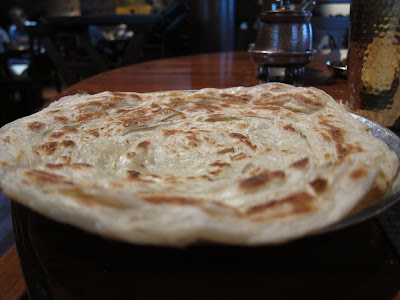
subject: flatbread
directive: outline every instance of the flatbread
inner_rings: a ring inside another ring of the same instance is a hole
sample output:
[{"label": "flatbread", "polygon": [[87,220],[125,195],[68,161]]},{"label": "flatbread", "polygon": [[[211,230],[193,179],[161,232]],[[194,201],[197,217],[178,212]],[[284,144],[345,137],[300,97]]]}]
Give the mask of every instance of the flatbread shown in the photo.
[{"label": "flatbread", "polygon": [[304,236],[337,222],[345,217],[370,195],[381,195],[389,188],[398,168],[398,161],[394,152],[390,151],[385,143],[373,137],[366,126],[358,121],[327,94],[315,88],[305,88],[276,83],[271,83],[250,87],[238,87],[223,89],[208,88],[193,92],[124,93],[120,92],[105,92],[93,95],[79,94],[62,98],[36,114],[15,121],[0,128],[0,185],[4,193],[13,199],[48,217],[106,237],[133,243],[180,246],[204,241],[243,245],[262,245],[279,243]]}]

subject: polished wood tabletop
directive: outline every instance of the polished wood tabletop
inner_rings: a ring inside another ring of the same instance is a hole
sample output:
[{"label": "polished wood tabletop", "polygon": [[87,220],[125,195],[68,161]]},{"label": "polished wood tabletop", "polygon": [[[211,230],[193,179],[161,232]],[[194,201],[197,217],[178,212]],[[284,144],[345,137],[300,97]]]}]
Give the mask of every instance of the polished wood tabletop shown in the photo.
[{"label": "polished wood tabletop", "polygon": [[[186,90],[199,89],[207,87],[221,88],[237,86],[252,86],[264,82],[257,78],[258,73],[256,67],[251,61],[248,52],[229,52],[227,53],[217,53],[194,55],[153,61],[141,63],[105,72],[85,80],[68,88],[59,95],[59,97],[83,91],[89,93],[95,93],[103,91],[125,91],[144,92],[174,90]],[[325,91],[337,100],[344,100],[346,96],[346,80],[342,78],[337,78],[326,68],[326,61],[340,58],[338,52],[325,53],[316,53],[311,62],[306,67],[303,85],[317,87]]]},{"label": "polished wood tabletop", "polygon": [[[222,88],[236,86],[252,86],[264,82],[258,79],[256,66],[252,63],[247,52],[230,52],[228,53],[216,53],[195,55],[151,61],[137,64],[102,73],[82,81],[66,89],[53,100],[57,99],[63,96],[83,92],[91,94],[104,91],[123,91],[146,92],[172,90],[190,90],[208,87]],[[346,80],[335,76],[326,68],[326,61],[340,58],[338,53],[332,52],[330,53],[316,53],[311,62],[306,67],[303,84],[305,86],[314,86],[328,92],[336,101],[343,101],[347,100]],[[26,291],[15,247],[0,259],[0,299],[21,299]]]}]

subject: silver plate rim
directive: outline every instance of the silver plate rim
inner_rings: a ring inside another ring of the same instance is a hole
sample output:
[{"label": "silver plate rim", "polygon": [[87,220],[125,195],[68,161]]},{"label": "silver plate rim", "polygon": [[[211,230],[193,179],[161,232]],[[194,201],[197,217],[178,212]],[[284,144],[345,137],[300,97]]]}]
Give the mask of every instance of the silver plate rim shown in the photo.
[{"label": "silver plate rim", "polygon": [[[382,201],[359,212],[349,216],[342,220],[334,224],[316,232],[316,234],[322,234],[339,230],[352,226],[370,219],[379,215],[395,204],[400,200],[400,173],[398,168],[397,173],[392,185],[391,189]],[[372,135],[386,143],[391,150],[395,152],[400,162],[400,138],[393,132],[389,129],[377,123],[357,114],[350,112],[353,117],[360,122],[367,125],[370,129]]]}]

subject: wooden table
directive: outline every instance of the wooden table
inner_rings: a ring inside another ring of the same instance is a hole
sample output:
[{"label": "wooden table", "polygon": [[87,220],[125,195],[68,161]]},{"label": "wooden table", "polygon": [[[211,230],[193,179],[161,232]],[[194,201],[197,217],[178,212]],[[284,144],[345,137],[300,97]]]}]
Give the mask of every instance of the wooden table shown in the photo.
[{"label": "wooden table", "polygon": [[[129,91],[142,92],[172,90],[188,90],[209,87],[222,88],[236,86],[251,86],[261,83],[257,76],[257,71],[247,52],[230,52],[228,53],[217,53],[188,56],[152,61],[121,68],[97,75],[70,87],[61,93],[59,97],[83,91],[94,93],[106,90],[113,91]],[[337,78],[326,68],[326,61],[339,58],[339,53],[334,52],[326,55],[317,53],[307,66],[304,81],[304,86],[315,86],[331,94],[335,99],[340,100],[347,98],[345,79]]]},{"label": "wooden table", "polygon": [[[129,91],[144,92],[170,90],[189,90],[210,87],[222,88],[241,85],[246,86],[252,86],[258,84],[256,68],[251,62],[247,52],[238,52],[236,53],[223,53],[205,54],[160,60],[142,63],[106,72],[92,77],[70,87],[61,93],[57,98],[79,92],[97,93],[105,90],[114,91]],[[388,268],[392,272],[398,270],[398,266],[393,268],[386,261],[393,253],[375,223],[372,221],[354,229],[350,234],[361,231],[361,235],[357,233],[357,239],[345,239],[349,244],[353,244],[354,256],[372,243],[371,253],[363,253],[368,261],[382,256],[383,262],[370,262],[382,272]],[[343,78],[335,78],[325,66],[326,60],[339,58],[337,53],[332,53],[328,55],[316,54],[311,63],[307,66],[303,85],[317,87],[332,95],[338,101],[347,99],[346,82]],[[25,288],[15,248],[12,248],[0,261],[0,299],[20,299],[25,292]],[[366,284],[374,284],[381,272],[365,280]],[[341,245],[339,251],[344,251],[346,245]],[[389,275],[387,282],[394,279]],[[346,275],[350,281],[352,276]],[[398,296],[391,299],[400,299]]]}]

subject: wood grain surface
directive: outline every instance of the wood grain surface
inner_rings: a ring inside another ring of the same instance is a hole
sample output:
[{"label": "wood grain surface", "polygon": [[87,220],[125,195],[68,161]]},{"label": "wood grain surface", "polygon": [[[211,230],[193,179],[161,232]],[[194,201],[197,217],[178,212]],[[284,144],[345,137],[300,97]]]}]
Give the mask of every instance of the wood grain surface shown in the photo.
[{"label": "wood grain surface", "polygon": [[[113,70],[96,75],[64,90],[58,97],[74,94],[80,92],[95,93],[103,91],[123,91],[144,92],[174,90],[188,90],[209,87],[220,88],[238,86],[252,86],[263,82],[258,79],[256,66],[251,61],[248,52],[230,52],[226,53],[218,53],[204,54],[159,60],[141,63]],[[338,59],[339,55],[336,51],[326,54],[316,53],[311,63],[307,65],[304,78],[303,86],[315,86],[325,91],[337,100],[347,100],[346,79],[337,78],[326,68],[326,61]]]},{"label": "wood grain surface", "polygon": [[17,252],[15,247],[12,247],[0,260],[0,299],[9,300],[16,300],[22,298],[26,292],[26,288],[21,269]]}]

